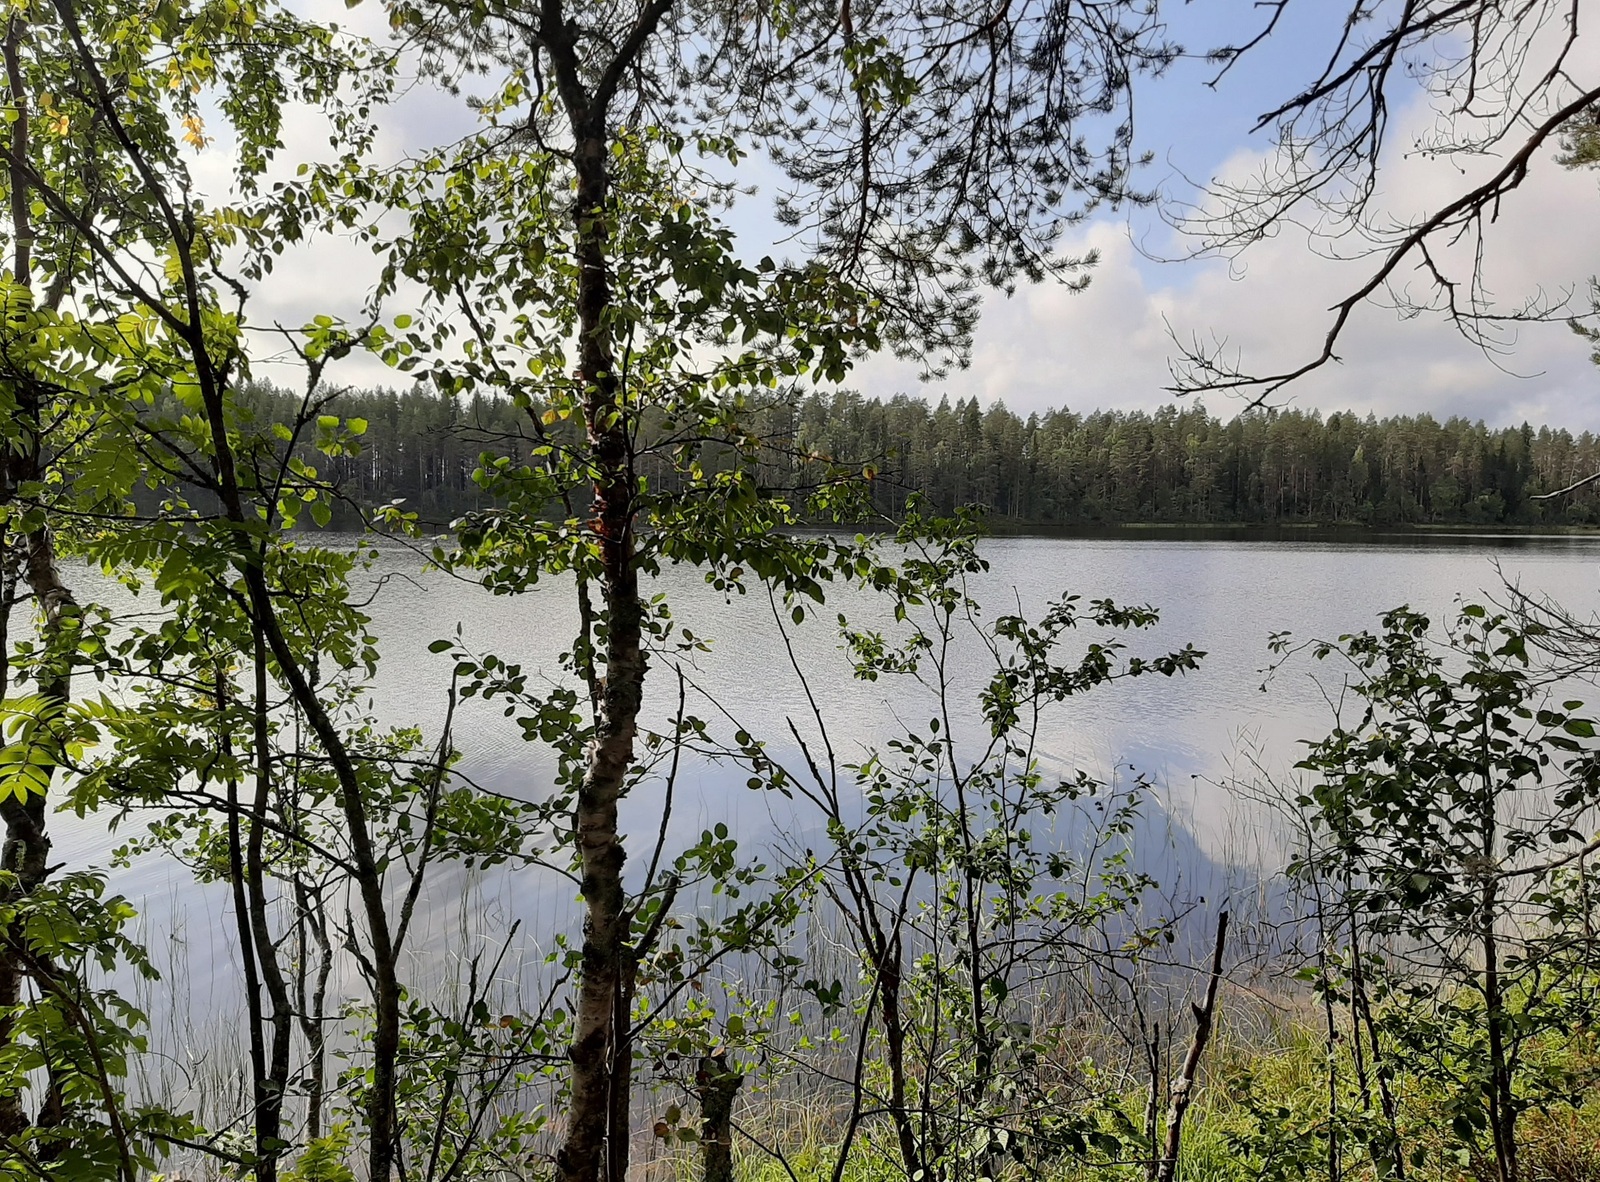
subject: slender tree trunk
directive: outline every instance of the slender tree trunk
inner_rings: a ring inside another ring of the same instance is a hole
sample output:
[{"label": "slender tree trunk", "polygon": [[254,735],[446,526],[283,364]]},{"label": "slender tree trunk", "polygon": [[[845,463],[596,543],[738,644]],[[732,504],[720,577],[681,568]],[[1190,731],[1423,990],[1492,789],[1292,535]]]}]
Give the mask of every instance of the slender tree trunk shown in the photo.
[{"label": "slender tree trunk", "polygon": [[696,1090],[699,1097],[702,1115],[702,1182],[735,1182],[732,1152],[732,1114],[735,1101],[744,1077],[728,1067],[726,1053],[719,1053],[701,1058],[696,1077]]},{"label": "slender tree trunk", "polygon": [[[1492,1140],[1499,1182],[1518,1182],[1519,1174],[1515,1136],[1516,1114],[1508,1052],[1506,1047],[1507,1021],[1503,984],[1500,978],[1499,944],[1496,926],[1499,904],[1499,879],[1492,874],[1484,875],[1479,895],[1478,935],[1483,957],[1483,995],[1489,1047],[1490,1073],[1488,1104]],[[1498,790],[1488,771],[1483,772],[1478,823],[1480,844],[1479,852],[1485,866],[1498,866]],[[1483,750],[1488,751],[1491,738],[1486,718],[1479,741]]]},{"label": "slender tree trunk", "polygon": [[633,1057],[633,1042],[629,1035],[638,959],[631,949],[624,947],[622,960],[619,964],[618,985],[613,1023],[611,1075],[610,1087],[611,1095],[608,1123],[608,1141],[607,1178],[626,1179],[631,1151],[631,1092]]},{"label": "slender tree trunk", "polygon": [[[848,1160],[849,1148],[861,1117],[863,1094],[861,1083],[874,1006],[881,1005],[884,1047],[890,1078],[888,1113],[895,1128],[905,1176],[909,1179],[926,1178],[927,1145],[919,1136],[908,1099],[907,1046],[910,1039],[902,1009],[903,947],[900,931],[915,879],[915,872],[907,875],[888,929],[880,920],[870,881],[855,860],[848,838],[838,845],[849,902],[829,891],[854,928],[869,959],[873,988],[867,1008],[861,1019],[861,1041],[857,1048],[855,1096],[846,1133],[838,1148],[831,1182],[841,1182]],[[847,832],[837,800],[830,797],[831,823],[842,834]],[[924,1105],[929,1097],[926,1087],[923,1092]]]},{"label": "slender tree trunk", "polygon": [[[258,1113],[269,1103],[263,1087],[267,1076],[267,1062],[260,983],[252,930],[241,816],[242,810],[238,778],[230,772],[226,786],[228,808],[227,823],[230,890],[243,977],[253,1109]],[[255,1147],[262,1174],[262,1182],[269,1182],[275,1175],[275,1163],[268,1155],[263,1162],[261,1127],[256,1123]],[[224,757],[232,759],[231,735],[224,720],[222,733],[216,737]],[[219,708],[227,703],[229,689],[225,674],[218,673],[216,690]]]},{"label": "slender tree trunk", "polygon": [[1367,988],[1358,920],[1354,907],[1349,906],[1348,921],[1351,933],[1352,960],[1351,1003],[1353,1025],[1352,1042],[1359,1049],[1365,1030],[1370,1056],[1371,1075],[1376,1081],[1381,1107],[1389,1135],[1390,1168],[1398,1182],[1404,1182],[1406,1175],[1406,1157],[1399,1133],[1397,1104],[1389,1080],[1389,1074]]},{"label": "slender tree trunk", "polygon": [[1224,911],[1219,916],[1213,956],[1204,1002],[1191,1007],[1196,1021],[1196,1029],[1179,1078],[1173,1085],[1167,1124],[1165,1149],[1157,1174],[1158,1182],[1173,1182],[1176,1177],[1185,1115],[1193,1099],[1194,1086],[1202,1056],[1212,1034],[1217,994],[1221,978],[1229,915]]},{"label": "slender tree trunk", "polygon": [[[323,1135],[323,1113],[326,1091],[326,1002],[333,955],[321,890],[312,891],[298,874],[294,882],[297,920],[301,933],[298,941],[300,954],[297,982],[297,1015],[306,1045],[307,1068],[307,1138],[314,1140]],[[317,948],[316,968],[307,986],[311,944]]]},{"label": "slender tree trunk", "polygon": [[[1338,1032],[1328,953],[1327,936],[1323,935],[1319,941],[1318,958],[1325,1026],[1326,1087],[1328,1131],[1327,1146],[1327,1166],[1329,1182],[1342,1182],[1342,1152],[1337,1121],[1339,1107]],[[1324,905],[1319,901],[1319,914]]]},{"label": "slender tree trunk", "polygon": [[1497,906],[1496,880],[1491,877],[1483,886],[1481,900],[1481,936],[1484,964],[1484,994],[1490,1058],[1490,1085],[1489,1108],[1492,1137],[1500,1182],[1519,1182],[1519,1166],[1515,1135],[1516,1113],[1506,1041],[1506,1025],[1505,1000],[1499,974],[1499,952],[1495,921]]},{"label": "slender tree trunk", "polygon": [[[374,1010],[372,1049],[373,1077],[366,1104],[369,1125],[368,1182],[389,1182],[397,1160],[400,1129],[397,1101],[402,989],[398,975],[399,950],[388,917],[383,887],[383,874],[374,845],[371,826],[354,759],[279,625],[269,586],[259,560],[241,559],[235,564],[245,583],[255,621],[294,698],[317,736],[340,787],[339,804],[346,826],[356,890],[368,931]],[[226,491],[230,519],[242,526],[245,520],[218,399],[214,404],[213,425],[219,457],[225,457],[227,475],[218,481]]]},{"label": "slender tree trunk", "polygon": [[555,1163],[562,1182],[624,1182],[629,1164],[631,1050],[617,1013],[632,991],[633,953],[628,944],[630,920],[622,877],[625,851],[617,830],[618,802],[632,761],[646,667],[634,532],[637,488],[630,433],[611,333],[609,103],[619,83],[672,6],[673,0],[647,0],[627,36],[596,61],[583,59],[596,48],[580,44],[561,0],[538,0],[538,39],[549,60],[557,94],[571,129],[576,186],[573,210],[577,270],[578,370],[594,494],[590,527],[599,551],[599,586],[605,613],[604,671],[595,695],[593,736],[574,812],[585,920],[574,1021],[566,1136]]},{"label": "slender tree trunk", "polygon": [[1159,1115],[1162,1098],[1161,1041],[1160,1023],[1152,1023],[1148,1038],[1141,1038],[1149,1079],[1149,1087],[1144,1114],[1143,1134],[1146,1156],[1145,1176],[1149,1182],[1156,1182],[1160,1157],[1159,1138]]},{"label": "slender tree trunk", "polygon": [[[13,540],[13,535],[6,522],[0,521],[0,696],[4,696],[10,689],[9,639],[11,632],[11,625],[21,583],[19,542]],[[8,474],[3,471],[4,465],[0,465],[0,505],[8,503],[11,498]]]},{"label": "slender tree trunk", "polygon": [[[65,709],[70,702],[72,651],[67,651],[77,620],[77,603],[57,569],[54,540],[47,522],[20,534],[15,541],[21,555],[6,555],[5,610],[9,618],[18,577],[29,587],[37,606],[43,653],[36,688],[46,709]],[[12,280],[23,288],[32,286],[31,252],[33,239],[27,177],[21,165],[30,148],[29,95],[21,66],[21,48],[26,29],[22,15],[15,13],[8,19],[0,52],[3,56],[8,107],[15,115],[10,124],[10,216],[13,251]],[[10,899],[26,898],[46,880],[51,843],[46,830],[46,794],[30,792],[23,801],[9,795],[0,805],[7,833],[0,849],[0,868],[15,876]],[[25,484],[40,482],[44,478],[45,448],[39,393],[25,377],[13,385],[17,417],[22,437],[5,456],[0,498],[9,503]],[[15,1029],[9,1012],[21,1003],[25,967],[13,944],[19,933],[0,930],[0,1047],[10,1046]],[[0,1094],[0,1138],[12,1138],[25,1130],[30,1122],[19,1094]],[[53,1074],[41,1115],[60,1111],[60,1099]]]},{"label": "slender tree trunk", "polygon": [[906,1048],[908,1038],[901,1001],[902,974],[900,949],[896,940],[896,946],[885,949],[879,968],[879,988],[882,996],[885,1048],[890,1074],[890,1090],[889,1105],[900,1149],[907,1179],[927,1178],[927,1174],[911,1117],[907,1097]]},{"label": "slender tree trunk", "polygon": [[[293,1015],[286,984],[268,928],[262,843],[270,782],[264,647],[257,629],[255,659],[255,695],[252,707],[257,776],[253,801],[247,809],[241,804],[236,778],[228,779],[228,834],[232,892],[246,991],[254,1116],[255,1182],[275,1182],[283,1137],[283,1106],[288,1078]],[[234,698],[227,672],[218,669],[214,694],[224,723],[218,744],[230,758],[233,750],[226,708]],[[272,1006],[270,1018],[262,1012],[262,985]],[[270,1052],[264,1035],[271,1029]]]},{"label": "slender tree trunk", "polygon": [[249,898],[250,934],[254,941],[261,979],[272,1007],[270,1017],[271,1047],[266,1074],[258,1082],[257,1143],[259,1160],[257,1182],[276,1182],[277,1159],[283,1139],[283,1106],[289,1078],[294,1014],[288,986],[269,927],[263,844],[272,789],[266,644],[259,625],[254,632],[255,699],[253,705],[255,756],[255,789],[246,848],[246,880]]},{"label": "slender tree trunk", "polygon": [[618,1047],[617,1000],[625,994],[629,927],[622,871],[626,855],[617,830],[618,800],[631,765],[646,664],[642,643],[642,613],[634,555],[634,484],[626,420],[621,414],[607,314],[610,306],[606,219],[608,192],[604,137],[595,129],[578,146],[577,257],[579,266],[580,366],[588,441],[595,472],[592,528],[599,544],[606,625],[603,678],[584,778],[577,796],[575,818],[585,910],[584,935],[571,1059],[572,1069],[566,1140],[556,1161],[565,1182],[622,1182],[626,1170],[629,1106],[614,1095],[618,1067],[627,1063],[626,1052]]},{"label": "slender tree trunk", "polygon": [[[578,267],[578,369],[594,493],[590,526],[600,554],[599,584],[605,611],[604,670],[595,701],[593,736],[574,814],[585,916],[574,1026],[566,1136],[555,1163],[562,1182],[623,1182],[627,1172],[631,1111],[629,1084],[632,1053],[618,1011],[632,990],[627,900],[622,879],[625,851],[617,829],[618,800],[631,765],[646,668],[634,533],[635,489],[631,444],[608,318],[611,312],[607,95],[604,78],[593,94],[586,86],[574,35],[559,0],[541,0],[542,37],[552,62],[558,92],[573,131],[575,254]],[[614,77],[665,13],[669,4],[653,0],[603,76]]]},{"label": "slender tree trunk", "polygon": [[[36,687],[44,710],[63,711],[70,705],[71,677],[79,606],[56,566],[53,536],[47,524],[24,534],[23,575],[37,603],[42,654]],[[14,900],[28,897],[43,883],[49,872],[48,856],[52,845],[47,830],[47,794],[30,791],[23,801],[9,795],[0,805],[6,828],[5,842],[0,849],[0,868],[16,876],[10,897]],[[11,946],[18,933],[9,930],[0,932],[0,1048],[10,1044],[13,1028],[7,1009],[20,1004],[26,968]],[[15,490],[22,482],[41,480],[43,472],[38,403],[30,393],[18,395],[29,436],[23,453],[11,456],[9,487]],[[18,1095],[0,1095],[0,1137],[16,1135],[29,1124]],[[41,1113],[60,1111],[60,1097],[56,1095],[54,1076]]]},{"label": "slender tree trunk", "polygon": [[[44,830],[43,797],[31,797],[24,803],[8,797],[0,806],[4,813],[6,833],[0,867],[16,876],[15,885],[9,893],[13,899],[26,897],[43,879],[50,842]],[[18,934],[7,924],[7,930],[0,931],[0,1047],[10,1047],[14,1036],[13,1012],[22,1004],[25,970],[13,947]],[[30,1127],[31,1119],[24,1107],[21,1092],[0,1092],[0,1143],[16,1138]]]}]

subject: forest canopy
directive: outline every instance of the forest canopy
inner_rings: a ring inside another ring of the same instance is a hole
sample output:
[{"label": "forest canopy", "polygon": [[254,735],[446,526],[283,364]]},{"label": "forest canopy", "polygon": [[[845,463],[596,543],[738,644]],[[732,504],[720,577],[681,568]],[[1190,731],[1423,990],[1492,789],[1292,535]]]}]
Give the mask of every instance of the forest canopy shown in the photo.
[{"label": "forest canopy", "polygon": [[[1600,436],[1549,426],[1488,427],[1482,420],[1283,409],[1246,411],[1226,421],[1195,402],[1166,405],[1152,412],[1054,410],[1022,417],[998,403],[984,410],[976,401],[817,393],[763,407],[759,432],[771,444],[760,462],[775,476],[842,465],[872,469],[871,508],[893,519],[914,493],[940,514],[981,505],[996,526],[1124,524],[1590,525],[1600,523],[1600,484],[1588,483],[1562,496],[1549,497],[1600,470]],[[358,453],[333,459],[329,472],[346,498],[365,508],[399,499],[436,526],[495,502],[473,478],[483,454],[525,457],[538,442],[525,427],[525,411],[492,396],[457,399],[419,385],[408,390],[345,391],[330,405],[367,423]],[[285,422],[299,399],[259,386],[251,394],[268,420]]]}]

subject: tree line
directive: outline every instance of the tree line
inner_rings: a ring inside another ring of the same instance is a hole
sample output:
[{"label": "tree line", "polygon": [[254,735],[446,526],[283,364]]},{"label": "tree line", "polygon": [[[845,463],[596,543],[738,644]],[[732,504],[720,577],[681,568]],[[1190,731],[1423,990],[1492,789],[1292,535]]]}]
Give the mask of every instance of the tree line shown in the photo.
[{"label": "tree line", "polygon": [[[983,505],[995,520],[1017,525],[1087,526],[1119,523],[1445,525],[1589,525],[1600,523],[1600,482],[1549,497],[1600,471],[1600,436],[1549,426],[1488,427],[1482,420],[1414,415],[1377,416],[1290,408],[1246,411],[1226,421],[1197,402],[1170,404],[1153,411],[1050,411],[1022,416],[998,402],[984,410],[975,399],[930,401],[902,394],[885,400],[842,391],[771,403],[754,416],[754,428],[766,442],[760,465],[772,481],[830,464],[872,471],[871,507],[897,518],[913,493],[944,515],[963,505]],[[529,413],[508,399],[477,393],[461,399],[420,384],[411,388],[345,391],[329,405],[367,424],[360,452],[336,458],[328,474],[348,497],[362,506],[401,500],[427,518],[442,521],[495,502],[473,476],[483,453],[526,459],[536,442]],[[288,421],[299,398],[259,386],[253,396],[272,421]]]},{"label": "tree line", "polygon": [[1293,409],[1252,410],[1224,420],[1199,403],[1169,404],[1151,412],[1059,409],[1023,417],[998,403],[984,411],[975,399],[932,405],[903,395],[886,401],[843,396],[809,400],[799,408],[797,429],[804,444],[845,455],[852,446],[891,457],[877,503],[891,511],[914,491],[946,513],[962,503],[984,504],[997,518],[1020,523],[1079,524],[1130,522],[1227,523],[1500,524],[1589,523],[1599,520],[1600,496],[1591,485],[1552,502],[1533,499],[1600,471],[1600,440],[1593,433],[1527,425],[1499,428],[1455,416],[1441,422],[1430,414],[1385,416]]}]

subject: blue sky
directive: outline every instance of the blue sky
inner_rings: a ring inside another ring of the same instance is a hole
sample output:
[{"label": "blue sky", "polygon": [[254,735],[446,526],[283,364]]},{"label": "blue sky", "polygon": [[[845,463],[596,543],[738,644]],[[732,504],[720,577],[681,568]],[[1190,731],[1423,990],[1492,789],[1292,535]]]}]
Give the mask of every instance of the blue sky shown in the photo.
[{"label": "blue sky", "polygon": [[[1002,400],[1023,413],[1048,406],[1148,408],[1170,399],[1167,361],[1177,351],[1168,333],[1225,342],[1256,367],[1300,361],[1315,353],[1328,321],[1327,308],[1367,275],[1366,262],[1329,262],[1305,236],[1290,229],[1233,259],[1159,263],[1149,256],[1181,258],[1189,247],[1150,211],[1100,217],[1068,245],[1099,247],[1103,260],[1082,296],[1042,287],[989,301],[971,369],[943,384],[952,396]],[[1600,430],[1600,370],[1590,364],[1588,345],[1562,325],[1524,325],[1501,356],[1487,357],[1438,318],[1403,319],[1390,309],[1372,305],[1360,311],[1342,348],[1343,363],[1301,381],[1279,397],[1301,406],[1391,413],[1460,414],[1497,424],[1529,421]],[[1167,198],[1195,200],[1192,182],[1247,172],[1271,150],[1270,136],[1251,130],[1258,115],[1289,96],[1320,70],[1345,5],[1319,0],[1289,8],[1271,39],[1240,61],[1214,90],[1205,85],[1217,68],[1197,60],[1184,61],[1142,93],[1137,123],[1139,137],[1158,157],[1149,174]],[[1565,173],[1546,152],[1523,189],[1506,203],[1489,239],[1484,262],[1492,291],[1507,304],[1540,293],[1582,292],[1590,275],[1600,270],[1600,174]],[[1402,218],[1432,209],[1458,192],[1463,178],[1454,162],[1424,160],[1406,149],[1435,123],[1430,98],[1418,87],[1396,104],[1393,152],[1380,187],[1378,206]],[[1172,8],[1175,39],[1199,53],[1262,17],[1249,0],[1199,0]],[[874,394],[912,388],[908,369],[879,363],[861,375]],[[1600,49],[1590,33],[1572,63],[1580,77],[1595,75]],[[1226,417],[1239,404],[1212,394],[1208,406]],[[1584,15],[1600,23],[1600,3],[1585,2]]]},{"label": "blue sky", "polygon": [[[1305,235],[1290,229],[1235,258],[1162,263],[1189,250],[1155,212],[1105,212],[1071,232],[1064,247],[1074,254],[1093,247],[1103,256],[1087,291],[1076,295],[1050,284],[988,299],[971,368],[933,385],[918,382],[915,368],[884,357],[867,361],[851,383],[868,394],[1001,400],[1022,413],[1056,406],[1150,408],[1170,400],[1168,360],[1176,351],[1168,332],[1222,342],[1256,367],[1304,359],[1320,342],[1329,306],[1365,275],[1364,264],[1320,258]],[[1600,431],[1600,370],[1589,363],[1587,346],[1562,325],[1526,326],[1503,356],[1487,358],[1435,317],[1404,320],[1388,308],[1368,307],[1357,316],[1342,352],[1344,363],[1300,382],[1279,398],[1301,406],[1378,413],[1461,414],[1499,424],[1526,420]],[[1141,180],[1176,202],[1196,199],[1190,182],[1249,172],[1272,148],[1267,133],[1250,134],[1255,118],[1319,70],[1345,5],[1321,0],[1290,4],[1277,31],[1212,89],[1204,84],[1217,70],[1197,57],[1264,19],[1252,0],[1191,0],[1168,9],[1173,37],[1196,55],[1138,92],[1136,122],[1138,141],[1157,156]],[[1485,259],[1490,286],[1507,303],[1538,292],[1580,291],[1600,268],[1600,174],[1567,174],[1546,155],[1495,224]],[[254,320],[302,323],[318,311],[355,313],[372,263],[359,247],[323,244],[312,267],[283,266],[255,303]],[[1447,200],[1462,182],[1458,168],[1397,150],[1380,188],[1379,206],[1405,218]],[[446,139],[470,125],[458,103],[419,87],[389,115],[385,150],[397,154]],[[739,176],[764,190],[732,219],[753,254],[768,250],[768,172],[756,163]],[[1428,96],[1419,89],[1394,112],[1395,143],[1403,147],[1434,124]],[[341,1],[313,0],[304,10],[380,30],[382,9],[370,1],[348,14]],[[1600,44],[1581,36],[1573,70],[1582,78],[1600,72]],[[395,380],[372,362],[348,369],[341,379],[363,385]],[[1206,404],[1226,417],[1238,404],[1214,395]],[[1600,0],[1581,0],[1584,16],[1600,22]],[[298,129],[315,145],[317,128]]]}]

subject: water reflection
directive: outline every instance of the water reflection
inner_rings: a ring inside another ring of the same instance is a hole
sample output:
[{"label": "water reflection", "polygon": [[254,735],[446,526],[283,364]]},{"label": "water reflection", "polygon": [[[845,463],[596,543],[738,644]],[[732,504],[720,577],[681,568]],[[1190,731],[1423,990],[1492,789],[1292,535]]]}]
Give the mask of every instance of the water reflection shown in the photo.
[{"label": "water reflection", "polygon": [[[1049,775],[1147,776],[1159,791],[1139,830],[1140,868],[1191,897],[1215,896],[1241,881],[1241,868],[1269,869],[1283,858],[1283,846],[1257,805],[1237,798],[1227,786],[1239,766],[1285,776],[1300,740],[1326,732],[1330,669],[1299,661],[1263,686],[1270,633],[1331,637],[1375,625],[1378,612],[1404,602],[1438,617],[1510,579],[1585,616],[1596,611],[1600,539],[1585,536],[1363,535],[1361,542],[1176,537],[1159,540],[1101,537],[995,538],[982,548],[992,567],[973,587],[990,612],[1018,611],[1034,617],[1064,593],[1158,606],[1160,625],[1130,638],[1130,652],[1149,654],[1193,644],[1207,654],[1197,674],[1120,682],[1049,712],[1039,735],[1039,756]],[[758,594],[723,596],[693,570],[676,569],[660,579],[680,621],[714,644],[682,661],[689,710],[728,732],[736,725],[771,740],[773,757],[799,763],[788,720],[814,743],[813,696],[841,763],[856,761],[893,734],[925,726],[935,704],[906,682],[853,680],[832,623],[834,610],[886,624],[886,606],[861,595],[841,594],[818,619],[791,630],[796,656],[790,664],[770,602]],[[439,730],[451,658],[427,652],[428,642],[456,634],[478,652],[492,652],[554,683],[565,679],[557,658],[577,627],[570,586],[558,580],[528,595],[500,598],[421,567],[414,554],[387,550],[372,577],[384,581],[371,609],[383,659],[370,701],[381,720]],[[513,919],[523,922],[518,959],[533,976],[556,934],[573,929],[572,884],[550,869],[437,874],[417,922],[416,971],[447,973],[451,966],[430,964],[435,949],[497,941]],[[232,958],[226,889],[194,886],[182,868],[148,857],[114,876],[114,888],[142,905],[158,961],[185,962],[194,1013],[222,1005]],[[720,821],[753,852],[781,837],[790,846],[821,842],[820,819],[799,803],[750,791],[737,769],[692,762],[683,770],[667,832],[668,855]],[[467,701],[456,712],[456,736],[467,775],[497,790],[535,799],[548,792],[554,765],[549,751],[527,743],[496,702]],[[101,821],[56,820],[56,859],[68,865],[103,864],[112,843]],[[662,818],[662,785],[648,782],[623,808],[637,876]],[[664,729],[678,702],[670,659],[658,656],[646,706],[646,725]],[[959,649],[958,689],[971,691],[986,672],[978,648]],[[119,590],[85,578],[85,590],[125,614],[135,608]],[[958,715],[958,739],[969,744],[983,737],[972,711]]]}]

